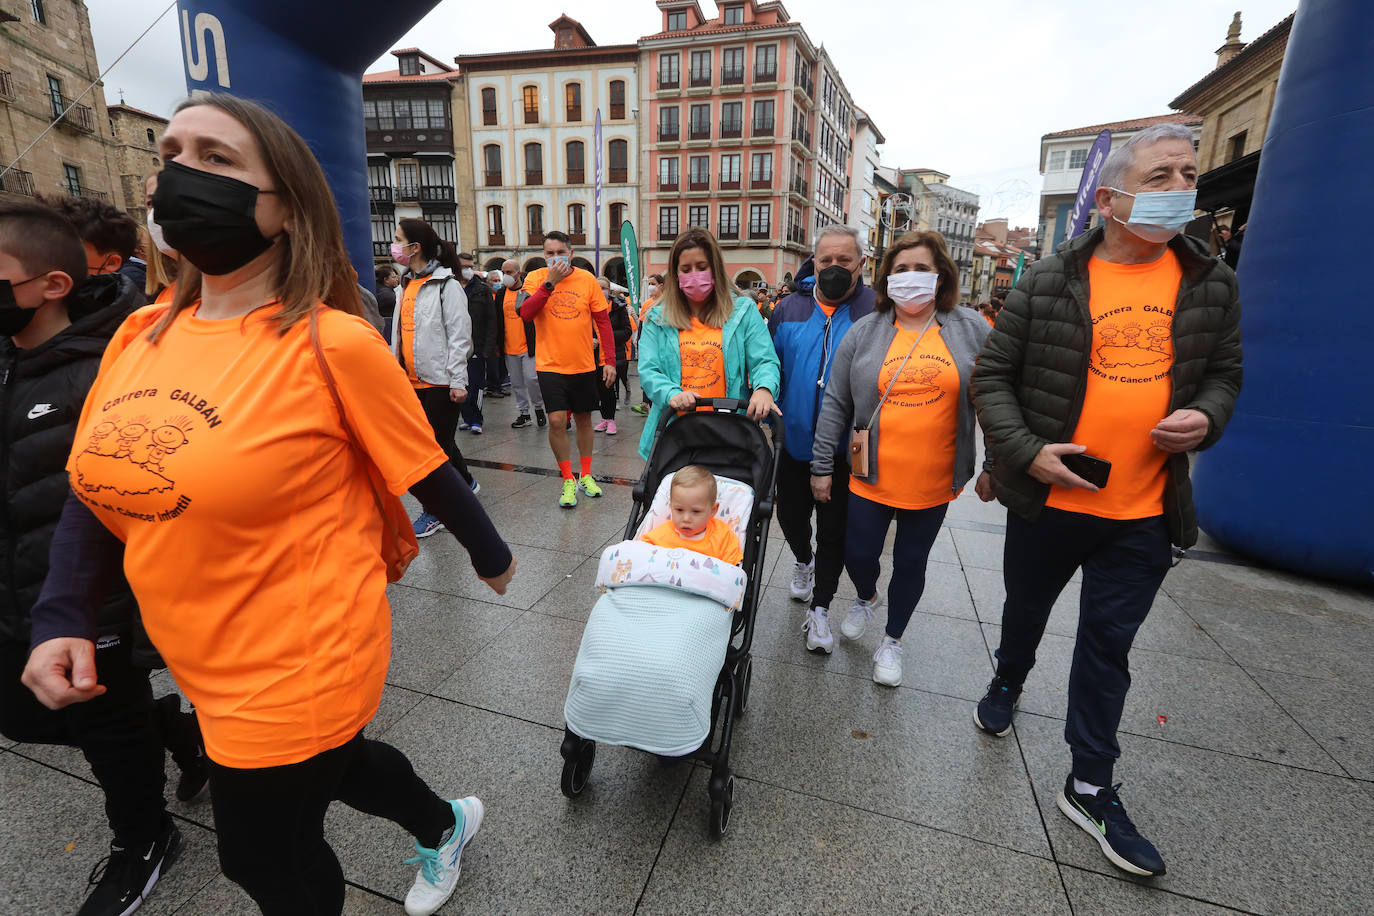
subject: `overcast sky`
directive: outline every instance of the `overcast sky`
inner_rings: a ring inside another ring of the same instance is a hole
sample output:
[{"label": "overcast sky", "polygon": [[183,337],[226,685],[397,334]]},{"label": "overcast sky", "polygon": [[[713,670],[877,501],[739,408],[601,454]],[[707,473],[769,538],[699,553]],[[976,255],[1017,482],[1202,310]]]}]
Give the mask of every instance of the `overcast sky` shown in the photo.
[{"label": "overcast sky", "polygon": [[[1035,226],[1040,182],[1037,167],[1040,136],[1051,131],[1165,113],[1170,99],[1211,70],[1234,10],[1243,11],[1242,41],[1251,41],[1292,11],[1297,0],[1159,0],[1105,3],[1100,0],[981,0],[951,3],[946,0],[785,0],[786,9],[815,43],[825,45],[856,103],[867,111],[887,138],[881,157],[888,166],[933,168],[951,174],[951,184],[981,194],[981,219],[1007,215],[1017,224]],[[629,43],[660,28],[660,13],[651,0],[583,0],[511,0],[499,6],[467,0],[444,0],[396,45],[417,46],[447,62],[457,54],[551,47],[553,35],[546,26],[564,12],[579,20],[599,44]],[[174,9],[106,76],[106,97],[115,103],[123,90],[128,104],[166,115],[184,93],[179,36]],[[165,7],[168,0],[88,0],[99,62],[107,67]],[[386,54],[370,70],[395,69],[395,59]],[[713,15],[713,0],[700,0],[704,14]],[[384,12],[385,2],[369,5]]]}]

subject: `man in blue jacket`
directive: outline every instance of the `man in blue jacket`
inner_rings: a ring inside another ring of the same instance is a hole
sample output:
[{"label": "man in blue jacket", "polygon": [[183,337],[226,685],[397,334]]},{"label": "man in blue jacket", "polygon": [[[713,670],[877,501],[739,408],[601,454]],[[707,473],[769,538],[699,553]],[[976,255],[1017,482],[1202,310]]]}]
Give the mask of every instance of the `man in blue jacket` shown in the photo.
[{"label": "man in blue jacket", "polygon": [[[785,431],[785,448],[779,463],[776,500],[779,523],[796,560],[791,586],[792,599],[811,603],[803,627],[808,650],[833,652],[834,640],[827,614],[843,569],[848,500],[848,473],[836,474],[830,500],[818,503],[812,495],[810,471],[815,426],[834,355],[840,342],[854,322],[873,311],[875,295],[861,280],[865,261],[858,229],[838,225],[824,228],[817,237],[813,262],[803,266],[798,279],[815,271],[814,293],[795,292],[777,305],[768,323],[782,366],[782,388],[778,400]],[[811,516],[816,515],[816,548],[812,548]]]}]

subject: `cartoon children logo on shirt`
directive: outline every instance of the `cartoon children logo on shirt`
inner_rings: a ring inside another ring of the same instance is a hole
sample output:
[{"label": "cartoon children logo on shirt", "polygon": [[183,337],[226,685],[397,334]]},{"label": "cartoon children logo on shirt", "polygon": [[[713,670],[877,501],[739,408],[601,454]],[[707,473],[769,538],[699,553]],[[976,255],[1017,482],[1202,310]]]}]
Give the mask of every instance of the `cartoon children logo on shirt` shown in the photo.
[{"label": "cartoon children logo on shirt", "polygon": [[[951,362],[942,356],[932,353],[919,353],[911,357],[901,370],[884,406],[911,407],[927,407],[942,401],[948,394],[944,380],[945,373],[955,371]],[[889,356],[880,375],[880,391],[885,390],[892,378],[892,374],[902,364],[905,354]]]},{"label": "cartoon children logo on shirt", "polygon": [[722,351],[719,344],[711,341],[696,341],[682,347],[681,358],[682,388],[691,391],[708,391],[722,380]]},{"label": "cartoon children logo on shirt", "polygon": [[1160,314],[1138,317],[1134,306],[1122,307],[1101,318],[1095,329],[1090,368],[1096,375],[1115,381],[1135,382],[1159,379],[1167,375],[1173,360],[1171,317],[1173,311],[1146,305],[1142,311]]},{"label": "cartoon children logo on shirt", "polygon": [[561,320],[574,320],[582,316],[582,310],[579,304],[579,293],[572,290],[555,290],[550,296],[544,309],[554,317]]},{"label": "cartoon children logo on shirt", "polygon": [[125,421],[116,416],[100,422],[91,433],[86,447],[76,458],[76,475],[81,486],[89,495],[108,491],[125,496],[170,492],[175,486],[175,481],[166,476],[165,460],[188,443],[192,425],[190,418],[182,416],[168,418],[156,426],[144,415]]}]

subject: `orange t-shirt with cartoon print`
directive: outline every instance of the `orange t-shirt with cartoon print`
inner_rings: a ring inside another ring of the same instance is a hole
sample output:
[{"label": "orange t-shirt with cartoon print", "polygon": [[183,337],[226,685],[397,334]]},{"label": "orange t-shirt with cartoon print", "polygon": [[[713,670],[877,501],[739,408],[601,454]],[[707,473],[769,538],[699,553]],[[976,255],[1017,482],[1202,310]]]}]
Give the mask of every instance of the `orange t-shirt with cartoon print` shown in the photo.
[{"label": "orange t-shirt with cartoon print", "polygon": [[671,521],[666,521],[642,536],[641,540],[663,548],[682,548],[719,559],[732,565],[740,565],[743,556],[739,538],[731,527],[718,517],[712,517],[701,537],[693,539],[682,537]]},{"label": "orange t-shirt with cartoon print", "polygon": [[[594,328],[593,313],[608,312],[609,305],[597,280],[591,273],[581,268],[574,268],[573,272],[557,285],[534,320],[536,339],[536,371],[572,375],[595,371],[597,363],[592,350]],[[521,289],[532,296],[547,279],[548,269],[542,268],[530,273]]]},{"label": "orange t-shirt with cartoon print", "polygon": [[[869,472],[877,471],[877,482],[871,484],[851,477],[850,490],[861,497],[883,505],[910,510],[927,509],[954,499],[953,481],[960,389],[959,372],[934,322],[921,338],[921,332],[898,329],[885,357],[878,381],[879,397],[901,367],[901,371],[878,415],[877,455],[870,455]],[[910,359],[901,365],[910,351]],[[920,344],[912,351],[919,337]]]},{"label": "orange t-shirt with cartoon print", "polygon": [[1098,492],[1052,487],[1046,505],[1063,510],[1122,521],[1162,515],[1168,454],[1155,446],[1149,434],[1168,414],[1173,392],[1171,374],[1174,357],[1172,321],[1183,272],[1175,254],[1167,249],[1162,259],[1146,264],[1124,265],[1093,257],[1088,265],[1092,340],[1083,408],[1070,441],[1085,446],[1088,454],[1112,462],[1107,485]]},{"label": "orange t-shirt with cartoon print", "polygon": [[396,328],[399,336],[398,343],[402,363],[413,388],[420,389],[444,387],[422,381],[418,376],[415,369],[415,306],[418,292],[429,277],[413,278],[406,284],[397,313]]},{"label": "orange t-shirt with cartoon print", "polygon": [[[124,570],[138,600],[146,630],[196,709],[209,758],[227,767],[256,768],[297,763],[349,741],[376,715],[389,662],[391,625],[382,555],[383,523],[363,464],[345,431],[313,350],[305,319],[281,336],[270,307],[230,320],[201,320],[194,306],[181,312],[156,344],[145,333],[167,310],[149,305],[126,318],[107,348],[81,417],[67,469],[74,492],[125,545]],[[366,321],[322,306],[318,332],[349,422],[390,492],[401,494],[446,461],[402,369]]]},{"label": "orange t-shirt with cartoon print", "polygon": [[510,355],[526,355],[528,352],[526,331],[524,321],[520,318],[516,304],[521,291],[516,289],[505,289],[502,298],[502,308],[504,320],[504,326],[505,354]]},{"label": "orange t-shirt with cartoon print", "polygon": [[694,392],[698,397],[723,398],[728,395],[723,350],[723,329],[711,327],[692,316],[690,329],[679,331],[679,340],[682,390]]}]

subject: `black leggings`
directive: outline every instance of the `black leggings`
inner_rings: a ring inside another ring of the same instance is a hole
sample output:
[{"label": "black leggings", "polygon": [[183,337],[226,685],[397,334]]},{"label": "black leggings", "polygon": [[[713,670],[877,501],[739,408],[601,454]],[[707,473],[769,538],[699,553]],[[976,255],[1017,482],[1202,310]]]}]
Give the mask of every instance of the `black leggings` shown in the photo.
[{"label": "black leggings", "polygon": [[337,799],[359,811],[392,820],[412,834],[421,845],[436,849],[444,831],[455,826],[451,806],[436,795],[414,772],[407,758],[388,744],[364,739],[361,733],[344,745],[296,764],[255,769],[228,768],[211,762],[209,773],[221,868],[226,876],[244,888],[266,916],[342,913],[345,892],[342,869],[322,832],[328,804]]},{"label": "black leggings", "polygon": [[600,415],[604,421],[614,421],[617,401],[617,389],[615,385],[609,386],[605,385],[603,372],[599,369],[596,373],[596,382],[599,399]]},{"label": "black leggings", "polygon": [[892,559],[893,572],[889,583],[886,634],[900,641],[924,591],[929,556],[948,509],[947,503],[920,510],[899,509],[875,502],[850,492],[846,549],[846,568],[861,598],[866,600],[875,596],[881,569],[881,559],[887,532],[895,515],[897,528]]},{"label": "black leggings", "polygon": [[473,478],[457,445],[455,439],[458,425],[461,417],[462,405],[451,401],[449,389],[444,387],[415,389],[425,414],[433,430],[436,440],[447,456],[450,462],[469,485],[473,483]]}]

